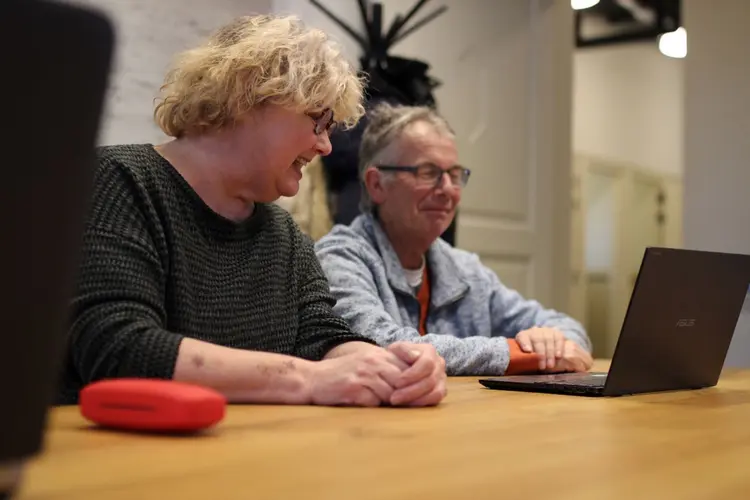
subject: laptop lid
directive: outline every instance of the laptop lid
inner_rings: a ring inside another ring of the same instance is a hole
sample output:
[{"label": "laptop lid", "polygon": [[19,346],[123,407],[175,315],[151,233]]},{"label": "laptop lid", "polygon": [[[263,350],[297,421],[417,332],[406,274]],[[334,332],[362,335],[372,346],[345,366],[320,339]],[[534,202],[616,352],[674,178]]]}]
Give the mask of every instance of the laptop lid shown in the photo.
[{"label": "laptop lid", "polygon": [[667,390],[688,389],[714,386],[718,381],[737,322],[750,284],[750,256],[746,255],[666,248],[647,248],[623,324],[604,389],[605,396]]},{"label": "laptop lid", "polygon": [[0,44],[3,48],[3,75],[0,79],[0,94],[4,98],[3,132],[0,136],[0,165],[2,169],[0,222],[3,232],[3,243],[0,247],[0,265],[4,294],[0,307],[3,324],[0,333],[0,394],[3,400],[0,418],[0,466],[22,461],[40,451],[46,414],[56,392],[66,333],[66,314],[77,266],[77,260],[94,164],[94,151],[113,47],[113,31],[108,21],[100,15],[76,7],[32,0],[3,0],[0,4]]}]

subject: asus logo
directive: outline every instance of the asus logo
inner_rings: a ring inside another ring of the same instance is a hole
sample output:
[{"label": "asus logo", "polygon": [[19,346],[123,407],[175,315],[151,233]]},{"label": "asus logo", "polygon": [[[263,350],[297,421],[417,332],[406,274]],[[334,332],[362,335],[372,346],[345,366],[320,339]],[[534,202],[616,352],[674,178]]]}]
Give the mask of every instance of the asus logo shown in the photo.
[{"label": "asus logo", "polygon": [[676,327],[693,327],[695,324],[696,319],[679,319],[676,324]]}]

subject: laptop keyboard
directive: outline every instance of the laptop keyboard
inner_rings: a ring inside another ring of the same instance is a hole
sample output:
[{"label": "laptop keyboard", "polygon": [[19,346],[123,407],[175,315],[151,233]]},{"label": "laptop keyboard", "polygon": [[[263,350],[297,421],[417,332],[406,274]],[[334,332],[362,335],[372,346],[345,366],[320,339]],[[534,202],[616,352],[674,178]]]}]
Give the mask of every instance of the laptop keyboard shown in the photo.
[{"label": "laptop keyboard", "polygon": [[603,386],[606,380],[606,373],[565,373],[561,374],[527,375],[510,376],[502,377],[502,380],[514,382],[532,383],[536,384],[563,385],[590,386],[596,387]]},{"label": "laptop keyboard", "polygon": [[552,380],[544,382],[535,382],[538,383],[545,383],[549,385],[581,386],[590,387],[602,387],[605,385],[606,377],[585,377],[587,378],[564,380]]},{"label": "laptop keyboard", "polygon": [[598,396],[603,395],[607,374],[603,372],[591,372],[587,373],[572,373],[504,376],[479,382],[491,388],[553,393]]},{"label": "laptop keyboard", "polygon": [[512,376],[504,377],[501,379],[510,382],[522,382],[527,385],[543,390],[545,389],[560,392],[575,394],[598,394],[603,390],[606,380],[606,373],[566,373],[562,374],[534,375]]},{"label": "laptop keyboard", "polygon": [[582,374],[562,374],[558,376],[551,377],[546,380],[540,380],[531,383],[540,389],[544,388],[558,390],[565,393],[586,395],[587,394],[600,394],[604,387],[606,380],[606,376],[602,375]]}]

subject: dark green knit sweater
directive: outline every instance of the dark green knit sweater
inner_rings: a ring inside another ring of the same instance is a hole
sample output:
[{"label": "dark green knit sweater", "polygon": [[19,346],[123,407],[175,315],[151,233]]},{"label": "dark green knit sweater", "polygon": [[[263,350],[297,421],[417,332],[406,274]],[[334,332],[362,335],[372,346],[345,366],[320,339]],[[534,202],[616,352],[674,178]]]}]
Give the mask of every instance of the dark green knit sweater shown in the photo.
[{"label": "dark green knit sweater", "polygon": [[335,346],[348,341],[372,342],[351,332],[344,321],[332,313],[333,300],[309,238],[302,234],[287,212],[273,204],[257,204],[253,216],[238,224],[216,214],[201,200],[180,174],[149,145],[101,147],[89,217],[85,232],[79,279],[73,300],[68,357],[58,403],[75,403],[81,386],[97,379],[126,376],[172,378],[180,339],[190,337],[234,348],[282,353],[317,361]]}]

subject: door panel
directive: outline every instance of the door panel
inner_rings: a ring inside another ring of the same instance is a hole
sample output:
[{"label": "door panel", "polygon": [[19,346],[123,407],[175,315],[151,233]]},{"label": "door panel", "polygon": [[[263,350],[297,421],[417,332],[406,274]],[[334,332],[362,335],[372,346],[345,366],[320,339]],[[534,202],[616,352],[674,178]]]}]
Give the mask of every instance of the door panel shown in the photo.
[{"label": "door panel", "polygon": [[[566,310],[570,280],[570,226],[571,84],[573,18],[569,3],[551,0],[442,0],[447,12],[397,43],[390,51],[390,55],[420,59],[430,64],[429,74],[443,83],[435,92],[439,110],[449,121],[457,134],[460,161],[472,170],[471,179],[463,194],[456,233],[456,246],[478,253],[485,264],[497,271],[501,280],[552,307]],[[300,13],[303,17],[345,42],[345,49],[352,49],[351,38],[337,26],[320,15],[311,13],[306,0],[276,0],[275,4]],[[321,0],[324,4],[361,31],[362,27],[355,1]],[[383,24],[387,30],[396,14],[404,15],[414,3],[401,0],[380,0],[384,10]],[[437,7],[429,4],[410,23],[418,21]]]},{"label": "door panel", "polygon": [[532,286],[533,281],[533,277],[530,273],[530,267],[526,261],[521,260],[515,261],[511,258],[505,257],[490,257],[482,258],[482,263],[496,273],[505,286],[517,291],[523,295],[527,295]]},{"label": "door panel", "polygon": [[571,194],[571,231],[570,282],[569,313],[576,319],[585,324],[587,312],[587,296],[588,282],[586,278],[586,222],[585,217],[587,213],[586,178],[583,172],[583,167],[581,158],[575,158],[573,164]]},{"label": "door panel", "polygon": [[629,215],[628,222],[629,230],[628,239],[630,248],[626,263],[629,280],[629,292],[632,292],[646,246],[664,246],[663,205],[663,190],[659,179],[636,174],[633,177],[632,192],[632,200],[628,205]]},{"label": "door panel", "polygon": [[[503,282],[525,294],[562,309],[568,309],[567,294],[570,287],[569,239],[570,235],[570,72],[572,49],[572,15],[566,2],[515,0],[493,2],[482,0],[443,0],[448,7],[447,13],[395,46],[391,53],[425,60],[431,64],[430,74],[444,82],[435,92],[440,110],[450,122],[457,134],[461,162],[472,170],[471,180],[463,192],[457,230],[457,246],[478,253],[483,262],[497,272]],[[395,13],[403,13],[407,7],[401,0],[385,0],[384,4],[388,23]]]}]

